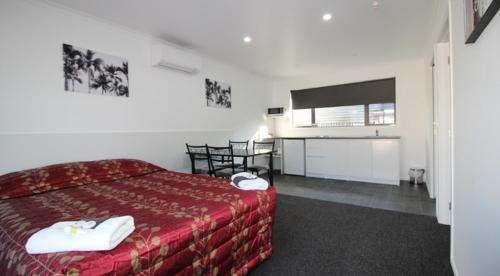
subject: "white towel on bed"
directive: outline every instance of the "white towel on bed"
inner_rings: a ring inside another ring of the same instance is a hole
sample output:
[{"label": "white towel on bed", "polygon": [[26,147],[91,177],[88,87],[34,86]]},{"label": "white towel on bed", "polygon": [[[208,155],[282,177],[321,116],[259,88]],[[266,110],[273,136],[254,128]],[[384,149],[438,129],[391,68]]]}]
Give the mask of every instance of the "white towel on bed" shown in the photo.
[{"label": "white towel on bed", "polygon": [[239,189],[244,190],[267,190],[269,186],[268,182],[265,180],[247,172],[244,172],[232,175],[231,180],[232,180],[231,185]]},{"label": "white towel on bed", "polygon": [[58,222],[47,228],[41,230],[32,235],[28,240],[26,246],[27,252],[31,254],[39,254],[72,251],[95,251],[110,250],[114,248],[135,230],[134,219],[130,216],[124,216],[120,217],[114,217],[99,221],[74,221]]}]

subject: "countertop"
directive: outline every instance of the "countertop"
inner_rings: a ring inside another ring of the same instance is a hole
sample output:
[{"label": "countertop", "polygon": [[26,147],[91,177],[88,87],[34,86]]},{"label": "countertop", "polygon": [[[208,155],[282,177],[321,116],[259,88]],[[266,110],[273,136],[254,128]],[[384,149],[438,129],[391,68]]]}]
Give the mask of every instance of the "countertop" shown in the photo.
[{"label": "countertop", "polygon": [[398,136],[300,136],[292,137],[287,136],[283,137],[272,137],[275,139],[399,139],[402,137]]}]

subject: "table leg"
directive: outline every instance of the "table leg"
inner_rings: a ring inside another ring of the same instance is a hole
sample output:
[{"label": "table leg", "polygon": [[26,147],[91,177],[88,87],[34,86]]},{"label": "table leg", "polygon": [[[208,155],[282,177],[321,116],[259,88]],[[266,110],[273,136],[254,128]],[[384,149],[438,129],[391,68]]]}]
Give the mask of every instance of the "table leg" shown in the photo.
[{"label": "table leg", "polygon": [[247,166],[248,168],[247,163],[247,157],[244,157],[243,160],[244,170],[246,173],[247,170]]},{"label": "table leg", "polygon": [[271,187],[272,186],[274,186],[274,173],[273,162],[274,164],[273,159],[273,154],[271,151],[270,156],[269,173],[269,178]]}]

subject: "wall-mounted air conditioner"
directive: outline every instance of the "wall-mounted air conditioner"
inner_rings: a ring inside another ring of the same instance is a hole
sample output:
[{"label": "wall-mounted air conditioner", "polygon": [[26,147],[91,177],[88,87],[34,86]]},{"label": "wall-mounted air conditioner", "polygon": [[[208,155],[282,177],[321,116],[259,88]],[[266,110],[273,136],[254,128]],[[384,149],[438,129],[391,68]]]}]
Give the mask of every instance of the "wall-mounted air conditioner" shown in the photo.
[{"label": "wall-mounted air conditioner", "polygon": [[202,60],[200,56],[188,51],[164,44],[154,44],[152,47],[151,60],[153,66],[166,68],[183,71],[183,72],[192,73],[198,72],[201,70]]}]

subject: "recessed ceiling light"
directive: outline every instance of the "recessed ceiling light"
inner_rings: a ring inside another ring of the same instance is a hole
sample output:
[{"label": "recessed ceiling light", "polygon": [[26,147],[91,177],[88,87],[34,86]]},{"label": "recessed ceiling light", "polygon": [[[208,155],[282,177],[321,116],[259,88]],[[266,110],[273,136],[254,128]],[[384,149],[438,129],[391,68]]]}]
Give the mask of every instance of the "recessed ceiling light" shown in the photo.
[{"label": "recessed ceiling light", "polygon": [[373,1],[372,6],[374,9],[375,9],[379,8],[379,2],[377,1]]},{"label": "recessed ceiling light", "polygon": [[243,39],[244,42],[246,43],[250,43],[252,40],[253,39],[249,36],[245,36]]},{"label": "recessed ceiling light", "polygon": [[329,13],[327,13],[322,16],[323,21],[330,21],[332,19],[332,15]]}]

